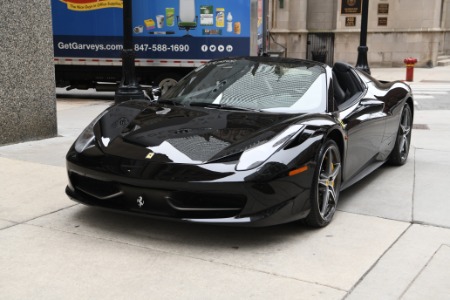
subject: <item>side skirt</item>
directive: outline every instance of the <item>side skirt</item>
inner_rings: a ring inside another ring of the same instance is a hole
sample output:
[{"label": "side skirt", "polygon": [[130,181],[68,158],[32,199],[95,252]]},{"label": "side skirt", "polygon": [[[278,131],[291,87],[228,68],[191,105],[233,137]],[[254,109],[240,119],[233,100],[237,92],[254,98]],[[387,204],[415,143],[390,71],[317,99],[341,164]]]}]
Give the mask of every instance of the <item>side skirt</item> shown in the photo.
[{"label": "side skirt", "polygon": [[341,192],[342,191],[359,181],[377,169],[386,162],[384,161],[376,161],[368,165],[349,180],[342,182],[341,188]]}]

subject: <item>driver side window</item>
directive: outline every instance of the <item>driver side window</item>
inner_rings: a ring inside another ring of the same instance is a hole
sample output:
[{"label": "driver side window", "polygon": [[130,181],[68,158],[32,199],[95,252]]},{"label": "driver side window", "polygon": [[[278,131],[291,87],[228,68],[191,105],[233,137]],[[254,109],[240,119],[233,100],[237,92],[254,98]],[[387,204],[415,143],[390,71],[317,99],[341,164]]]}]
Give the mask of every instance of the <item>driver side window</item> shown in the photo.
[{"label": "driver side window", "polygon": [[339,108],[349,105],[360,95],[363,90],[359,82],[352,71],[352,67],[348,64],[342,63],[337,62],[333,67],[333,84],[334,96]]}]

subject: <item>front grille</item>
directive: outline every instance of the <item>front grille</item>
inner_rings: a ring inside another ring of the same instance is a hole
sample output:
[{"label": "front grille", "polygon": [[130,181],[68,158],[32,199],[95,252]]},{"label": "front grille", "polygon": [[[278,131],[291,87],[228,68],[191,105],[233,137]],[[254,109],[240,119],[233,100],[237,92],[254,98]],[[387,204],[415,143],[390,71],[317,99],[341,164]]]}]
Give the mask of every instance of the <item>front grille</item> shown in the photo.
[{"label": "front grille", "polygon": [[237,195],[224,194],[212,193],[203,193],[182,192],[178,193],[173,193],[168,199],[169,204],[175,209],[181,211],[240,211],[245,205],[246,201],[245,196]]},{"label": "front grille", "polygon": [[99,180],[70,172],[69,174],[70,180],[75,191],[82,198],[78,200],[87,204],[134,212],[141,214],[145,214],[175,218],[224,218],[238,216],[245,206],[247,201],[245,195],[235,194],[229,194],[209,192],[172,191],[163,189],[145,188],[121,184],[116,182]]},{"label": "front grille", "polygon": [[106,200],[118,197],[122,195],[123,193],[117,183],[112,182],[99,180],[88,177],[82,176],[78,174],[74,173],[70,173],[69,176],[72,183],[76,190],[95,198],[102,200]]}]

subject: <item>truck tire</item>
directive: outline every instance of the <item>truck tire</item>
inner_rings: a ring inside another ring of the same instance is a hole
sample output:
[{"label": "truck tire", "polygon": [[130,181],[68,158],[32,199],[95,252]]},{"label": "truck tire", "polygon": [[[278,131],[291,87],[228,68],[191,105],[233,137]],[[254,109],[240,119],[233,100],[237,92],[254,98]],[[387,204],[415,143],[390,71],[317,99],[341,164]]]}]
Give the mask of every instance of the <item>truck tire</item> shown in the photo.
[{"label": "truck tire", "polygon": [[155,78],[154,83],[161,88],[161,94],[163,94],[172,87],[176,84],[181,77],[180,75],[173,73],[165,73],[160,75]]}]

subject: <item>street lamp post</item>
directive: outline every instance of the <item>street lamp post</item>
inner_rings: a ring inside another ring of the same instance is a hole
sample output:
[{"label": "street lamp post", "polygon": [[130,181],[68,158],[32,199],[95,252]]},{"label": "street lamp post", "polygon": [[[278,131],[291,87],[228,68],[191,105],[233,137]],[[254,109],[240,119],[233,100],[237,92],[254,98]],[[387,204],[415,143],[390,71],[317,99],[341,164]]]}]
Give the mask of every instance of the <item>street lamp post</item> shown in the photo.
[{"label": "street lamp post", "polygon": [[122,60],[122,78],[115,94],[115,103],[119,103],[125,101],[135,99],[143,99],[144,95],[137,81],[135,74],[135,53],[133,48],[132,31],[132,0],[123,0],[123,49],[121,54]]},{"label": "street lamp post", "polygon": [[367,43],[367,28],[369,0],[362,0],[362,16],[361,20],[360,41],[360,45],[358,48],[358,55],[356,67],[357,69],[365,72],[369,74],[370,74],[370,69],[368,63],[367,54],[368,50]]}]

